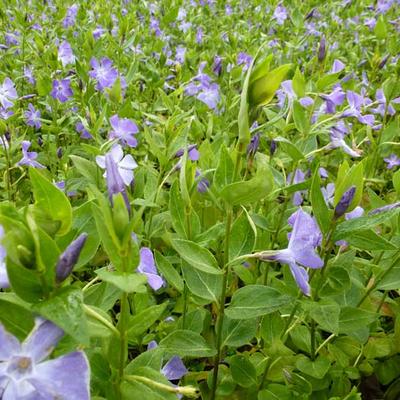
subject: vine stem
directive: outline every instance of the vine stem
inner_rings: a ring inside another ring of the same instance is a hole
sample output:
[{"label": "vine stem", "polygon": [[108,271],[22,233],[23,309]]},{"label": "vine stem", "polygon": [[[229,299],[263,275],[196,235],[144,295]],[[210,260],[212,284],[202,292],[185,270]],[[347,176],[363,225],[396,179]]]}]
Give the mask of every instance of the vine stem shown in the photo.
[{"label": "vine stem", "polygon": [[218,378],[219,364],[221,359],[222,351],[222,330],[224,318],[225,305],[225,301],[227,285],[227,280],[230,268],[229,267],[229,242],[232,223],[232,208],[228,205],[227,213],[227,217],[225,233],[224,258],[224,266],[221,295],[218,307],[218,316],[216,326],[217,342],[216,340],[217,353],[214,360],[214,366],[211,390],[211,395],[210,400],[215,400]]}]

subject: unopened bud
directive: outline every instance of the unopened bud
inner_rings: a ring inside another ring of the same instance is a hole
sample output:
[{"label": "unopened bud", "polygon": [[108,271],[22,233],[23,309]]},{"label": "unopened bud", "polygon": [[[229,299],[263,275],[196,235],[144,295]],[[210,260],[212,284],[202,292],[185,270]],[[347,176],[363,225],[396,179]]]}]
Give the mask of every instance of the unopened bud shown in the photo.
[{"label": "unopened bud", "polygon": [[346,192],[344,192],[341,198],[335,208],[334,213],[334,217],[338,218],[344,215],[349,207],[354,197],[356,191],[356,187],[355,186],[351,186]]},{"label": "unopened bud", "polygon": [[56,281],[59,283],[65,280],[69,276],[77,262],[79,258],[82,249],[89,234],[83,233],[78,236],[78,238],[71,242],[65,250],[60,256],[57,263],[56,268]]},{"label": "unopened bud", "polygon": [[325,59],[326,55],[326,41],[325,36],[322,36],[319,44],[318,55],[318,61],[321,62]]}]

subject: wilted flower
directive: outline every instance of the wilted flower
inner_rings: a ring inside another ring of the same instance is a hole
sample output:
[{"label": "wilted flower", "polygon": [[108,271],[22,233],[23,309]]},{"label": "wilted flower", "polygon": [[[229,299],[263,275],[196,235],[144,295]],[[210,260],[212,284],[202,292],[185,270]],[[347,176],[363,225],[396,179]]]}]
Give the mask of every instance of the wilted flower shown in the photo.
[{"label": "wilted flower", "polygon": [[0,394],[4,400],[9,399],[49,399],[90,400],[90,373],[88,360],[82,351],[73,352],[50,360],[44,361],[51,353],[64,334],[63,330],[49,321],[38,319],[33,330],[22,344],[0,324]]},{"label": "wilted flower", "polygon": [[59,257],[56,267],[56,281],[59,283],[65,280],[71,273],[74,267],[78,261],[80,254],[88,236],[88,233],[82,233],[73,241],[69,244],[65,250]]},{"label": "wilted flower", "polygon": [[13,106],[13,100],[17,99],[18,97],[13,81],[11,79],[7,77],[0,86],[0,102],[3,108],[7,109]]},{"label": "wilted flower", "polygon": [[119,118],[118,115],[113,115],[110,119],[110,124],[113,129],[109,133],[109,137],[112,139],[119,139],[122,144],[131,147],[137,147],[137,139],[133,136],[139,132],[136,123],[129,119],[125,118]]},{"label": "wilted flower", "polygon": [[70,80],[68,79],[64,79],[60,80],[53,80],[51,93],[50,93],[53,98],[58,100],[63,103],[69,100],[69,99],[73,94],[72,90],[70,87]]},{"label": "wilted flower", "polygon": [[138,267],[137,272],[144,274],[148,278],[148,283],[153,290],[157,290],[166,284],[165,283],[162,277],[158,274],[153,255],[151,250],[145,246],[140,249],[140,262]]},{"label": "wilted flower", "polygon": [[30,102],[28,105],[28,110],[25,111],[26,122],[28,126],[34,127],[38,130],[41,126],[41,120],[40,122],[41,115],[40,111],[35,109],[35,108]]},{"label": "wilted flower", "polygon": [[75,61],[75,57],[73,54],[72,49],[69,43],[65,39],[61,44],[58,49],[58,58],[61,62],[64,67],[69,64],[73,64]]},{"label": "wilted flower", "polygon": [[[138,166],[131,154],[124,155],[121,145],[117,144],[112,147],[109,153],[117,166],[118,171],[125,185],[128,186],[132,183],[134,179],[134,175],[133,170]],[[105,156],[96,156],[96,162],[101,168],[106,169]],[[106,177],[106,171],[103,176]]]},{"label": "wilted flower", "polygon": [[112,87],[118,77],[118,72],[112,65],[112,61],[104,56],[99,62],[96,58],[92,58],[90,62],[92,69],[89,73],[89,76],[97,81],[96,89],[103,91],[106,88]]},{"label": "wilted flower", "polygon": [[322,235],[317,224],[314,219],[300,208],[289,218],[288,222],[294,226],[290,236],[288,248],[281,250],[275,250],[260,252],[253,255],[263,261],[277,261],[283,264],[289,265],[292,274],[298,286],[305,295],[310,295],[310,289],[308,281],[308,275],[307,270],[303,267],[309,267],[315,269],[324,267],[323,261],[316,252],[315,248],[320,244]]},{"label": "wilted flower", "polygon": [[36,161],[37,156],[37,152],[29,152],[28,150],[31,145],[31,141],[22,141],[22,144],[21,142],[23,156],[21,160],[16,164],[20,166],[24,165],[29,166],[36,168],[44,168],[46,167]]}]

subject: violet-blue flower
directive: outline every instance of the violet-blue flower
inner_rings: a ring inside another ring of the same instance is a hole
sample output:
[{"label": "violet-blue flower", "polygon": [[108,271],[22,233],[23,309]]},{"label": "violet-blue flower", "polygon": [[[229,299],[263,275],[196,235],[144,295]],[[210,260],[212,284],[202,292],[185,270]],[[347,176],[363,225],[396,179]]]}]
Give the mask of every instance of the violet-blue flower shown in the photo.
[{"label": "violet-blue flower", "polygon": [[58,100],[62,103],[68,101],[73,94],[72,90],[70,86],[70,80],[68,79],[62,79],[60,80],[53,80],[52,85],[52,89],[51,93],[50,93],[53,98]]},{"label": "violet-blue flower", "polygon": [[89,364],[84,352],[77,351],[49,360],[45,361],[64,334],[63,330],[51,322],[42,319],[38,319],[30,335],[21,343],[0,324],[0,395],[3,400],[32,399],[48,399],[89,400],[90,396],[90,373]]},{"label": "violet-blue flower", "polygon": [[0,86],[0,102],[3,108],[7,109],[13,106],[13,100],[17,99],[18,97],[13,81],[11,79],[7,77]]},{"label": "violet-blue flower", "polygon": [[298,286],[305,295],[310,295],[310,287],[308,281],[308,271],[303,267],[309,267],[315,269],[324,267],[323,261],[316,252],[315,248],[320,244],[322,235],[314,218],[300,208],[287,221],[293,224],[293,229],[290,235],[288,246],[286,249],[260,252],[254,255],[263,261],[277,261],[283,264],[289,265],[292,274]]},{"label": "violet-blue flower", "polygon": [[146,247],[142,247],[140,250],[140,262],[138,267],[136,271],[143,274],[147,276],[149,286],[154,290],[160,289],[165,283],[162,277],[158,274],[157,270],[152,251]]},{"label": "violet-blue flower", "polygon": [[102,91],[106,88],[112,87],[118,77],[118,71],[113,67],[112,62],[109,58],[103,57],[99,62],[96,58],[92,58],[90,62],[92,69],[89,73],[89,76],[97,81],[96,89]]},{"label": "violet-blue flower", "polygon": [[76,19],[78,11],[78,6],[77,4],[73,4],[67,9],[67,13],[66,16],[63,21],[63,27],[66,28],[74,26],[75,24]]},{"label": "violet-blue flower", "polygon": [[112,139],[118,139],[122,144],[133,148],[137,146],[137,140],[134,135],[138,133],[138,128],[135,122],[129,119],[125,118],[119,118],[118,115],[114,115],[109,119],[112,129],[109,133],[109,137]]},{"label": "violet-blue flower", "polygon": [[35,128],[38,129],[41,127],[41,122],[40,120],[41,116],[41,112],[34,107],[30,102],[28,105],[28,110],[25,111],[25,116],[27,125]]},{"label": "violet-blue flower", "polygon": [[273,15],[273,19],[275,19],[276,20],[278,25],[283,25],[285,21],[287,18],[287,11],[285,7],[281,4],[279,4],[275,9]]},{"label": "violet-blue flower", "polygon": [[[293,173],[289,173],[287,177],[287,183],[290,184],[296,184],[304,182],[305,178],[305,173],[299,169],[296,169],[293,177]],[[307,192],[306,190],[302,190],[300,191],[296,191],[293,196],[292,199],[293,205],[297,206],[301,205],[303,201],[303,197]]]},{"label": "violet-blue flower", "polygon": [[64,40],[58,48],[58,58],[61,62],[64,67],[69,64],[73,64],[75,61],[75,57],[72,51],[72,49],[68,41]]},{"label": "violet-blue flower", "polygon": [[342,117],[356,117],[361,123],[366,125],[373,126],[375,119],[373,115],[371,114],[366,115],[362,115],[361,110],[361,106],[367,105],[371,102],[368,98],[364,98],[364,97],[352,91],[347,91],[346,95],[348,103],[350,108],[346,110],[342,113]]},{"label": "violet-blue flower", "polygon": [[19,162],[18,161],[17,165],[22,166],[22,165],[29,166],[36,168],[44,168],[46,167],[36,161],[37,156],[38,156],[37,152],[30,152],[27,150],[31,147],[31,142],[26,140],[21,142],[23,156]]},{"label": "violet-blue flower", "polygon": [[81,121],[78,121],[75,126],[76,131],[79,133],[80,133],[80,138],[85,139],[91,139],[93,138],[89,131],[87,130]]},{"label": "violet-blue flower", "polygon": [[203,88],[201,92],[196,95],[197,99],[198,99],[204,103],[211,109],[215,110],[220,100],[219,85],[215,83],[213,83],[207,87]]},{"label": "violet-blue flower", "polygon": [[384,158],[384,160],[387,164],[387,169],[391,169],[395,168],[395,167],[400,165],[400,159],[396,154],[392,153],[389,157]]},{"label": "violet-blue flower", "polygon": [[334,210],[334,214],[335,218],[338,218],[344,215],[349,207],[355,195],[356,191],[356,187],[354,185],[344,192],[336,206]]},{"label": "violet-blue flower", "polygon": [[[132,155],[128,154],[124,156],[123,150],[121,145],[117,144],[112,147],[109,153],[117,166],[118,171],[125,185],[128,186],[132,183],[134,179],[134,175],[133,170],[138,166]],[[102,169],[106,169],[105,156],[96,156],[96,162]],[[106,177],[106,171],[103,176]]]},{"label": "violet-blue flower", "polygon": [[239,52],[239,54],[237,56],[237,66],[244,65],[243,70],[244,71],[245,71],[249,68],[253,58],[252,56],[244,52]]},{"label": "violet-blue flower", "polygon": [[330,143],[327,146],[328,149],[342,148],[344,152],[348,154],[353,157],[360,157],[361,150],[355,150],[348,146],[344,139],[345,134],[342,130],[333,128],[331,131],[330,139],[331,139]]}]

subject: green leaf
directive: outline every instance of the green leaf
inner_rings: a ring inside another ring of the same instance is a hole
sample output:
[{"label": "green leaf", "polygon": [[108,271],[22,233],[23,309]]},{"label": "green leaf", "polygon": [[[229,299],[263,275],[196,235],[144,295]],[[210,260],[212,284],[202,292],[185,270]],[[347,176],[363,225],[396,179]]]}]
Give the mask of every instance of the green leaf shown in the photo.
[{"label": "green leaf", "polygon": [[296,366],[299,370],[305,374],[317,379],[321,379],[325,376],[328,371],[330,367],[330,361],[326,357],[320,356],[315,360],[313,361],[306,357],[302,357],[297,360]]},{"label": "green leaf", "polygon": [[325,300],[317,302],[308,302],[305,308],[310,310],[310,317],[319,324],[320,328],[328,332],[338,333],[339,327],[339,323],[340,307],[336,302]]},{"label": "green leaf", "polygon": [[223,272],[219,269],[218,264],[215,258],[210,251],[205,248],[203,248],[196,243],[188,240],[178,239],[172,239],[172,244],[175,249],[183,259],[193,267],[201,271],[210,274],[219,275]]},{"label": "green leaf", "polygon": [[188,238],[188,234],[186,228],[185,204],[180,193],[178,181],[175,181],[170,190],[169,209],[171,215],[171,219],[172,225],[175,231],[181,238],[186,239]]},{"label": "green leaf", "polygon": [[181,357],[210,357],[216,354],[216,350],[209,346],[205,339],[197,333],[190,330],[177,330],[172,332],[166,337],[160,341],[159,347],[166,353],[170,355],[177,355]]},{"label": "green leaf", "polygon": [[89,341],[87,321],[83,308],[83,299],[82,292],[79,288],[73,287],[67,287],[62,289],[53,297],[36,304],[32,306],[33,311],[35,311],[45,318],[53,322],[73,338],[77,341],[85,345],[89,345]]},{"label": "green leaf", "polygon": [[263,390],[258,393],[258,400],[291,400],[293,399],[293,395],[288,387],[280,384],[277,384],[273,383],[268,385],[266,389]]},{"label": "green leaf", "polygon": [[321,191],[321,185],[319,173],[319,168],[315,168],[314,175],[312,181],[310,194],[311,198],[312,210],[320,228],[323,233],[327,233],[328,232],[332,215],[325,202],[323,195]]},{"label": "green leaf", "polygon": [[248,254],[252,252],[255,244],[255,236],[253,228],[250,224],[249,219],[244,211],[241,215],[234,223],[231,230],[229,244],[229,260],[231,260],[245,254]]},{"label": "green leaf", "polygon": [[34,168],[30,168],[29,172],[30,174],[30,180],[32,185],[32,189],[35,199],[35,204],[49,214],[54,221],[58,221],[61,225],[57,233],[60,235],[66,234],[70,229],[72,222],[72,209],[68,199],[62,191],[61,191],[39,172]]},{"label": "green leaf", "polygon": [[227,346],[235,347],[239,347],[249,343],[256,335],[257,323],[256,319],[237,320],[232,320],[226,316],[223,321],[222,334],[222,347]]},{"label": "green leaf", "polygon": [[220,193],[220,196],[230,204],[233,205],[245,205],[256,202],[264,198],[272,191],[273,185],[273,176],[269,166],[263,165],[257,169],[257,173],[251,180],[236,182],[228,185],[223,188]]},{"label": "green leaf", "polygon": [[379,235],[372,230],[366,230],[362,231],[356,231],[351,233],[344,236],[344,239],[351,245],[360,249],[371,250],[396,250],[397,248],[396,246],[380,235]]},{"label": "green leaf", "polygon": [[137,273],[126,273],[115,271],[110,271],[105,267],[95,271],[98,277],[102,280],[110,283],[121,290],[127,293],[132,293],[137,292],[142,293],[146,292],[146,287],[144,286],[147,281],[147,277],[143,274]]},{"label": "green leaf", "polygon": [[339,333],[346,333],[348,334],[359,329],[366,327],[370,324],[376,320],[377,316],[375,313],[367,311],[366,310],[353,307],[343,307],[340,312],[339,325]]},{"label": "green leaf", "polygon": [[400,259],[398,259],[396,263],[392,269],[380,280],[377,286],[377,289],[384,290],[398,290],[400,287]]},{"label": "green leaf", "polygon": [[213,184],[218,192],[227,185],[232,183],[233,179],[234,171],[234,165],[230,155],[225,145],[223,144],[220,149],[219,160],[214,176]]},{"label": "green leaf", "polygon": [[248,358],[242,355],[235,355],[230,358],[229,361],[232,377],[236,383],[245,388],[254,387],[257,385],[256,370],[253,364],[249,360]]},{"label": "green leaf", "polygon": [[248,285],[238,290],[233,294],[231,302],[226,311],[227,316],[232,319],[247,319],[259,317],[273,312],[277,310],[281,307],[289,303],[293,300],[291,297],[282,294],[277,290],[273,288],[260,285]]},{"label": "green leaf", "polygon": [[84,158],[75,155],[71,155],[68,157],[70,157],[74,165],[74,166],[80,174],[90,181],[90,182],[95,184],[98,179],[99,174],[97,169],[96,164]]},{"label": "green leaf", "polygon": [[180,275],[170,262],[162,254],[155,250],[154,254],[157,267],[160,272],[167,282],[174,287],[180,292],[182,292],[184,288],[184,283],[182,278]]},{"label": "green leaf", "polygon": [[305,92],[306,84],[305,79],[300,70],[299,67],[296,70],[292,80],[292,83],[293,89],[296,95],[300,98],[305,96]]},{"label": "green leaf", "polygon": [[298,131],[304,135],[308,133],[310,128],[310,122],[308,113],[306,109],[296,100],[294,100],[293,103],[293,117],[295,126]]},{"label": "green leaf", "polygon": [[269,103],[272,99],[279,88],[282,82],[286,77],[288,73],[292,68],[292,64],[286,64],[268,72],[257,79],[255,79],[250,83],[249,88],[249,99],[250,105],[255,106],[264,105]]},{"label": "green leaf", "polygon": [[[13,335],[22,341],[27,336],[34,326],[34,322],[32,313],[25,308],[20,305],[13,302],[7,297],[1,296],[0,299],[0,320],[6,330]],[[6,293],[1,293],[2,295]]]},{"label": "green leaf", "polygon": [[128,326],[128,338],[134,339],[141,336],[161,317],[165,310],[168,304],[167,302],[158,305],[152,306],[142,311],[130,318]]},{"label": "green leaf", "polygon": [[198,269],[194,268],[188,263],[183,263],[182,267],[182,271],[184,279],[190,292],[199,297],[208,300],[212,302],[218,303],[220,297],[222,285],[222,275],[209,274]]},{"label": "green leaf", "polygon": [[338,240],[343,239],[347,237],[356,231],[364,231],[372,228],[389,220],[400,211],[400,208],[396,208],[394,209],[376,214],[364,216],[357,218],[344,221],[338,225],[335,231],[334,236],[334,241]]},{"label": "green leaf", "polygon": [[392,183],[393,181],[393,186],[395,189],[398,196],[400,195],[400,169],[393,174]]},{"label": "green leaf", "polygon": [[292,160],[296,162],[301,160],[304,159],[304,155],[300,149],[289,140],[287,138],[281,137],[280,136],[273,139],[277,142],[279,142],[279,147],[281,147],[285,153],[286,152],[292,159]]}]

